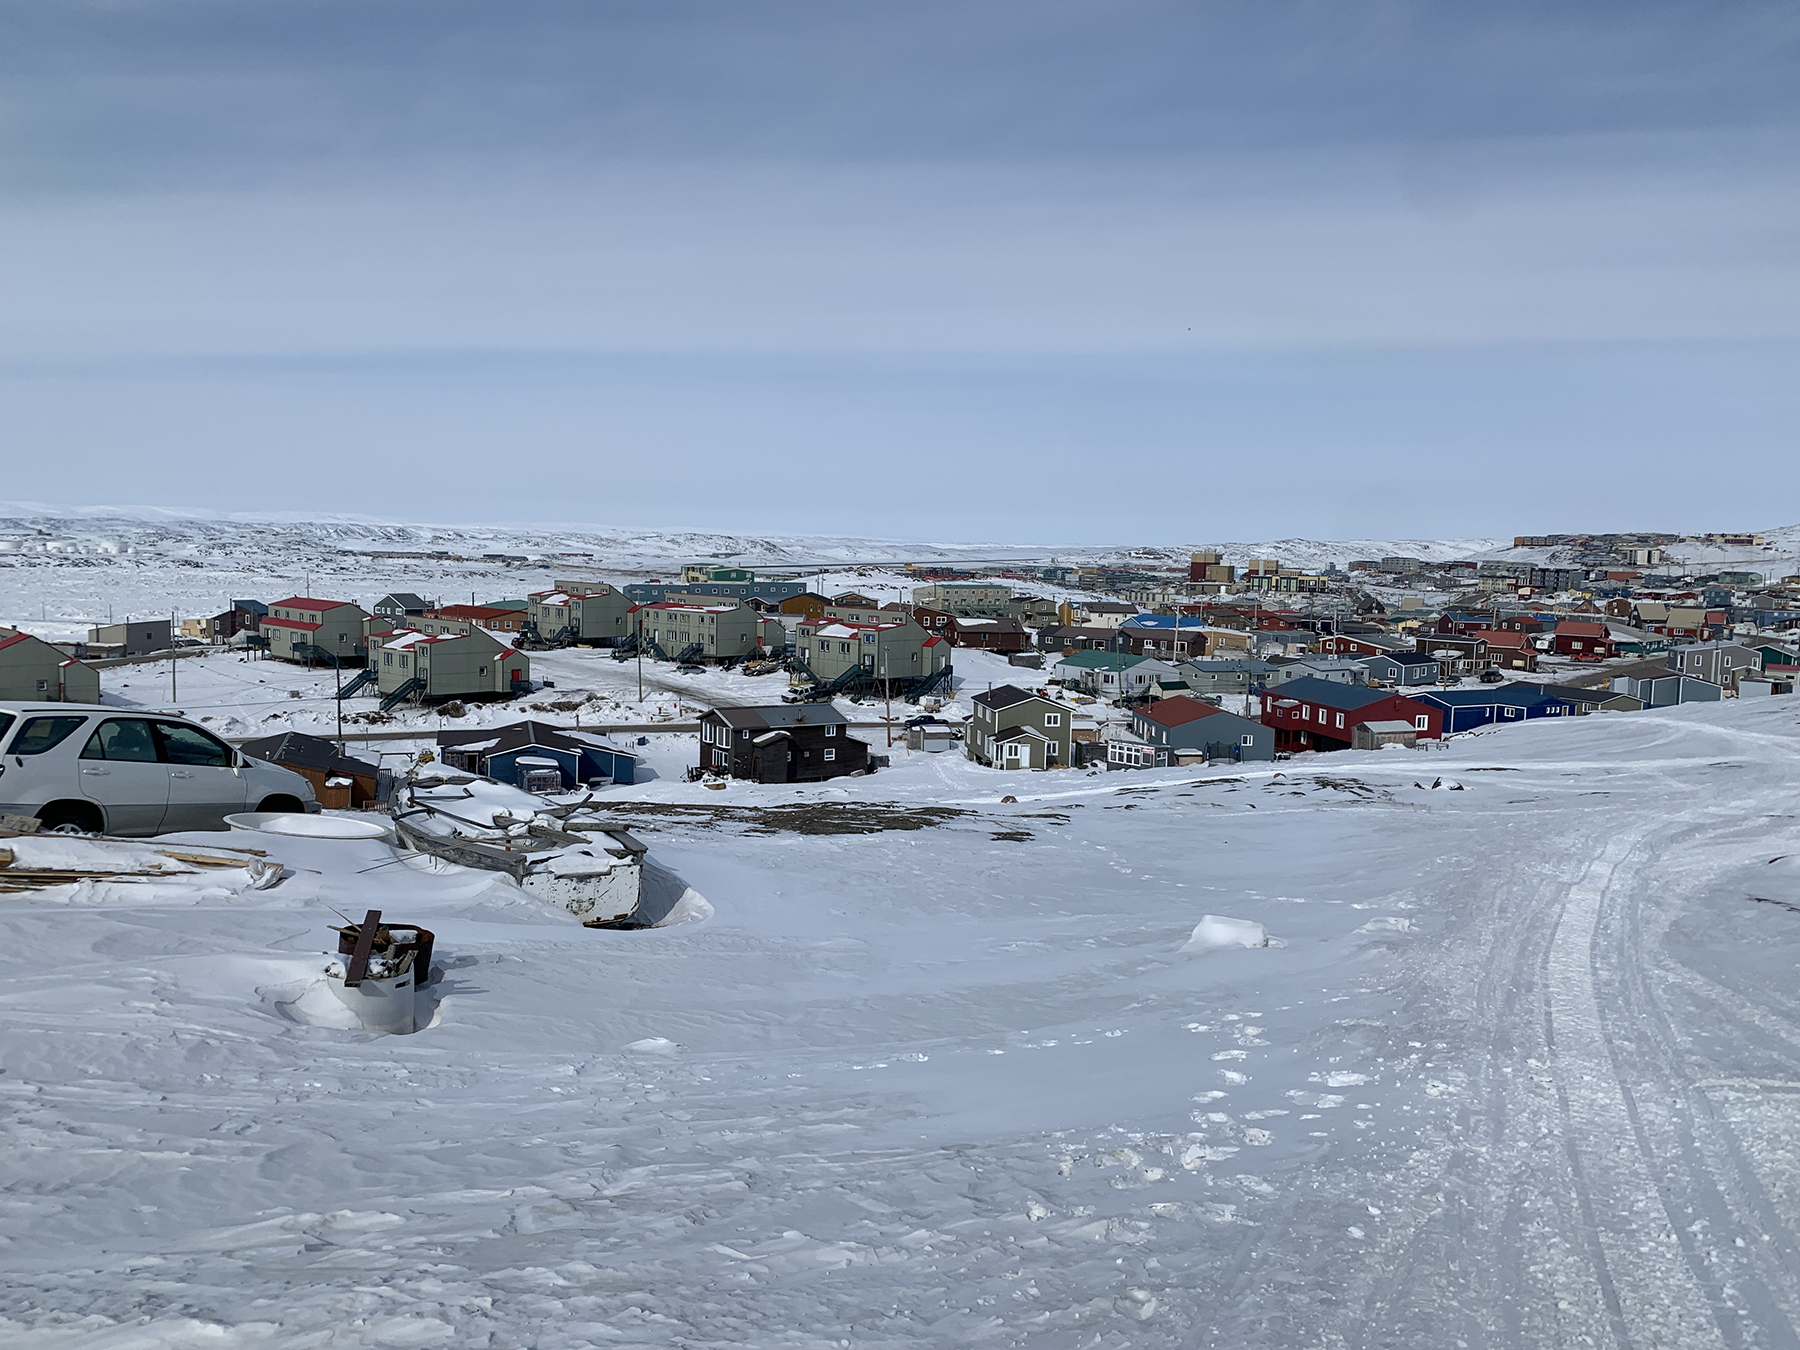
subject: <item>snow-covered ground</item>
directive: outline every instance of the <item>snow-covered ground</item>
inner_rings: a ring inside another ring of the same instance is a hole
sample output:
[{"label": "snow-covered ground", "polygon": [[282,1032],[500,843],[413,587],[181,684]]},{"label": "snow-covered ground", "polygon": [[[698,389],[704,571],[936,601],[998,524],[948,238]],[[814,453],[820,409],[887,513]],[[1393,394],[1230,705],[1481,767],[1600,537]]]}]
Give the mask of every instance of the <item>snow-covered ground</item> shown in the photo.
[{"label": "snow-covered ground", "polygon": [[[459,716],[447,716],[442,706],[401,705],[380,715],[376,698],[365,692],[342,701],[342,731],[349,735],[414,731],[426,742],[441,731],[511,723],[525,717],[576,728],[682,722],[709,707],[779,703],[789,684],[784,672],[752,677],[737,669],[681,673],[671,662],[615,660],[607,650],[577,648],[532,654],[533,675],[550,686],[522,699],[488,703],[468,702]],[[242,739],[292,730],[333,737],[340,731],[336,673],[228,651],[209,651],[176,659],[103,668],[102,698],[107,704],[182,713],[229,738]],[[1040,688],[1047,673],[1010,666],[1002,655],[965,649],[956,653],[957,689],[940,712],[953,721],[967,717],[972,695],[1002,683]],[[880,699],[854,703],[842,699],[836,705],[856,722],[872,722],[888,717],[890,710]],[[920,709],[896,699],[890,711],[897,726]]]},{"label": "snow-covered ground", "polygon": [[[1419,752],[1343,753],[1230,772],[1000,774],[861,730],[893,768],[819,787],[686,784],[693,734],[645,734],[643,780],[602,794],[614,818],[649,843],[656,930],[600,933],[489,875],[394,855],[386,844],[190,835],[126,851],[146,877],[0,895],[0,1346],[37,1350],[185,1350],[199,1346],[1045,1346],[1779,1346],[1800,1324],[1800,996],[1800,833],[1792,809],[1800,702],[1778,698],[1530,723]],[[351,521],[259,523],[99,511],[14,519],[0,559],[0,620],[59,637],[112,613],[212,613],[232,594],[516,596],[580,567],[614,578],[747,543],[721,536],[457,530]],[[408,756],[446,728],[538,717],[555,724],[659,726],[717,704],[775,702],[785,678],[644,664],[577,649],[533,657],[551,689],[453,717],[350,700],[346,731],[416,731],[355,752]],[[232,737],[337,727],[332,673],[219,654],[105,670],[108,703],[182,710]],[[353,1031],[319,981],[334,922],[373,906],[438,933],[429,1027],[400,1039]],[[823,585],[893,598],[909,581],[865,541],[761,541],[822,566]],[[279,886],[155,851],[249,840],[286,868]],[[964,649],[954,719],[990,684],[1039,685],[1043,675]],[[563,550],[544,568],[365,556],[383,550],[546,551]],[[1340,556],[1467,556],[1464,542],[1361,541]],[[16,846],[16,868],[53,865],[63,844]],[[1250,547],[1309,565],[1335,557],[1285,542]],[[840,703],[860,723],[884,708]]]},{"label": "snow-covered ground", "polygon": [[[0,1343],[23,1350],[216,1346],[1269,1346],[1791,1345],[1800,1317],[1800,997],[1800,829],[1792,812],[1800,703],[1778,698],[1527,724],[1424,752],[1343,753],[1239,772],[994,774],[954,757],[896,752],[891,771],[825,786],[701,788],[669,775],[609,796],[693,921],[640,933],[592,932],[487,875],[393,858],[383,844],[264,839],[291,874],[269,891],[184,875],[0,897],[0,1135],[8,1181],[0,1197]],[[330,1026],[314,990],[336,917],[374,906],[437,931],[432,1025],[407,1038]],[[1210,946],[1250,924],[1269,946]]]}]

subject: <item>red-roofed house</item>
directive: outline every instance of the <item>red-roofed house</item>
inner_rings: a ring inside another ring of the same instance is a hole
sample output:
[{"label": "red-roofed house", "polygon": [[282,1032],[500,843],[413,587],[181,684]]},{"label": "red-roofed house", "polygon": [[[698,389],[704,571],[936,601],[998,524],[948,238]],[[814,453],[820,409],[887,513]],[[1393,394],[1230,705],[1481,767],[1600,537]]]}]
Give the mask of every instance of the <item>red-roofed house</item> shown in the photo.
[{"label": "red-roofed house", "polygon": [[34,636],[0,627],[0,698],[9,700],[84,703],[91,704],[100,702],[99,671],[82,662],[65,657],[63,652]]},{"label": "red-roofed house", "polygon": [[478,628],[465,633],[427,634],[413,630],[400,630],[379,641],[374,655],[378,687],[383,697],[402,693],[417,700],[473,697],[523,692],[531,679],[529,656],[513,647],[506,637]]},{"label": "red-roofed house", "polygon": [[477,627],[496,633],[518,633],[528,618],[528,611],[476,605],[456,604],[427,610],[423,615],[407,619],[405,626],[429,633],[465,633]]},{"label": "red-roofed house", "polygon": [[1535,672],[1537,668],[1537,651],[1532,634],[1522,631],[1483,629],[1471,632],[1468,636],[1478,636],[1486,640],[1489,668],[1518,671]]},{"label": "red-roofed house", "polygon": [[[1184,695],[1161,699],[1133,712],[1133,732],[1145,743],[1155,749],[1157,766],[1172,764],[1177,751],[1199,751],[1209,758],[1239,761],[1273,761],[1275,752],[1275,731],[1271,726],[1233,714],[1193,697]],[[1109,762],[1116,762],[1109,751]]]},{"label": "red-roofed house", "polygon": [[894,693],[906,693],[937,677],[951,665],[952,647],[946,637],[928,632],[911,618],[901,618],[895,623],[866,624],[827,619],[799,623],[794,629],[795,662],[827,686],[841,679],[875,688],[885,679]]},{"label": "red-roofed house", "polygon": [[258,628],[267,642],[270,656],[305,664],[349,664],[366,659],[365,622],[371,616],[355,603],[306,597],[293,597],[273,602]]}]

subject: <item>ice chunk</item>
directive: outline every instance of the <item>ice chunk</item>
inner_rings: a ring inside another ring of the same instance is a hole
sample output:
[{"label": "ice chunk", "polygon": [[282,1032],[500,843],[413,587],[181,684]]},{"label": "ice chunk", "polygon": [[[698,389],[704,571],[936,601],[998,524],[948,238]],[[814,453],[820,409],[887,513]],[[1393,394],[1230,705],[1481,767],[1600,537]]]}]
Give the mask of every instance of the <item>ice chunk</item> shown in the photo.
[{"label": "ice chunk", "polygon": [[1208,914],[1194,928],[1188,941],[1180,948],[1180,952],[1200,954],[1223,949],[1264,947],[1272,944],[1263,925],[1256,922]]}]

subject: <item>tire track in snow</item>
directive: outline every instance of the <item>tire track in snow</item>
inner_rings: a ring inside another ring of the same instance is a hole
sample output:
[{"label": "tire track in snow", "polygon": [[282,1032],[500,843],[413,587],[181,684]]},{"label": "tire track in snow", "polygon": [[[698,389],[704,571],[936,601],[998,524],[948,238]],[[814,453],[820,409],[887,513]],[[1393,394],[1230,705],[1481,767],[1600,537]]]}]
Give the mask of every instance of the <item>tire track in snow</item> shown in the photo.
[{"label": "tire track in snow", "polygon": [[[1613,916],[1603,916],[1597,955],[1611,952],[1618,965],[1609,982],[1606,1003],[1618,1009],[1618,1034],[1609,1037],[1619,1080],[1645,1086],[1624,1091],[1642,1153],[1680,1161],[1664,1173],[1664,1199],[1692,1269],[1709,1293],[1721,1329],[1731,1343],[1800,1347],[1793,1312],[1800,1304],[1792,1233],[1780,1218],[1727,1121],[1697,1081],[1681,1035],[1656,992],[1659,985],[1681,989],[1714,1009],[1708,1024],[1768,1030],[1775,1020],[1720,997],[1728,992],[1714,984],[1700,990],[1673,970],[1662,939],[1675,914],[1667,901],[1645,922],[1646,898],[1639,889]],[[1761,834],[1734,812],[1716,824],[1688,831],[1682,843],[1686,867],[1657,869],[1659,888],[1672,887],[1684,872],[1705,885],[1715,871],[1715,858],[1699,855],[1699,845],[1724,842],[1735,855]],[[1784,1026],[1777,1038],[1793,1052],[1793,1039]]]},{"label": "tire track in snow", "polygon": [[1663,1203],[1614,1062],[1600,1008],[1594,953],[1603,904],[1621,866],[1641,844],[1645,831],[1616,835],[1587,866],[1567,894],[1546,959],[1545,1033],[1563,1128],[1562,1137],[1594,1273],[1617,1345],[1634,1350],[1679,1346],[1686,1350],[1722,1350],[1729,1343],[1709,1313],[1714,1301],[1699,1283]]}]

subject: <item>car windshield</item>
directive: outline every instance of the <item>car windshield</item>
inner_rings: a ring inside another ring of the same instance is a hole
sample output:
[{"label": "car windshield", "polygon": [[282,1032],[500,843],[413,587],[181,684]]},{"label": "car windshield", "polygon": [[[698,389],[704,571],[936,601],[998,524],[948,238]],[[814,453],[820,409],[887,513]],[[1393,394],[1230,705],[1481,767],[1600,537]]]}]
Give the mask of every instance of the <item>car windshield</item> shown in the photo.
[{"label": "car windshield", "polygon": [[212,736],[196,728],[173,723],[160,722],[155,724],[162,741],[164,758],[169,763],[182,765],[227,768],[232,767],[233,759],[231,750]]},{"label": "car windshield", "polygon": [[86,721],[85,717],[52,716],[32,718],[26,721],[17,734],[8,752],[20,756],[41,754],[60,744]]}]

